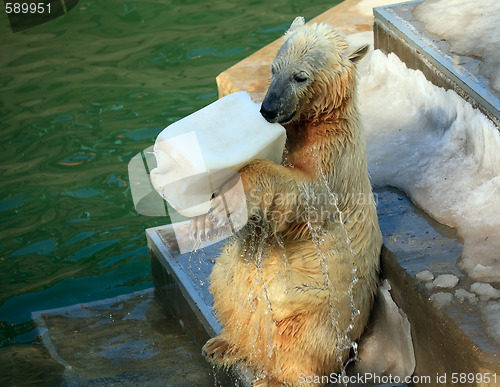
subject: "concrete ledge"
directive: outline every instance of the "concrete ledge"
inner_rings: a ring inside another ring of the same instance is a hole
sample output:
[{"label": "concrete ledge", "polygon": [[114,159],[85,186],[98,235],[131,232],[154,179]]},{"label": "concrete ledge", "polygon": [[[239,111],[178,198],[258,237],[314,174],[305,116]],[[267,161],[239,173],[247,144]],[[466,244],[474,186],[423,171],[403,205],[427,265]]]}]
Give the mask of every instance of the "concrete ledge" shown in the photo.
[{"label": "concrete ledge", "polygon": [[[35,356],[29,345],[24,347],[14,356],[6,354],[2,359],[4,367],[2,374],[2,386],[13,386],[15,382],[9,381],[9,373],[13,374],[17,372],[17,380],[25,379],[20,384],[24,386],[44,385],[49,386],[116,386],[127,387],[176,385],[208,387],[213,386],[212,369],[201,356],[197,347],[178,326],[173,319],[165,318],[162,303],[156,298],[154,288],[143,290],[107,299],[52,309],[33,312],[32,317],[36,325],[35,333],[39,335],[40,344],[34,344],[37,348],[44,349],[46,356]],[[179,355],[191,361],[178,367]],[[37,378],[33,378],[38,367],[42,370]]]}]

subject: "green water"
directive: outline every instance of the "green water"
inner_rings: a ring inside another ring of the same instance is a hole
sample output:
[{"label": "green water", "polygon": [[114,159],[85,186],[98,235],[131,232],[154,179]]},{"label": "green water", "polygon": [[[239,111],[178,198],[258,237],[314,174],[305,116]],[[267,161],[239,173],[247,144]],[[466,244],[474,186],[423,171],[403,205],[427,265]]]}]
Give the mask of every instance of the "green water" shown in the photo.
[{"label": "green water", "polygon": [[281,35],[296,15],[310,19],[339,2],[321,0],[313,2],[288,0],[239,2],[232,0],[191,1],[131,1],[97,0],[81,1],[67,14],[50,22],[22,32],[12,33],[5,12],[0,12],[0,213],[2,226],[0,244],[0,347],[10,347],[14,352],[19,345],[38,344],[38,339],[31,317],[33,311],[107,298],[151,287],[150,267],[144,229],[169,222],[167,217],[146,217],[136,213],[129,188],[127,164],[135,154],[152,145],[156,136],[164,127],[214,101],[217,96],[215,76]]}]

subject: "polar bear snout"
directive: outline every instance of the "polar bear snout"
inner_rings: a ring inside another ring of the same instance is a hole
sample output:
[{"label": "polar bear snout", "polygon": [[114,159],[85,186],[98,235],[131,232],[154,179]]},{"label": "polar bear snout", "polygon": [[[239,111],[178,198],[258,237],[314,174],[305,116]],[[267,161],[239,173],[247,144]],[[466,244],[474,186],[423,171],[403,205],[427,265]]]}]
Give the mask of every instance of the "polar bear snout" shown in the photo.
[{"label": "polar bear snout", "polygon": [[261,107],[260,112],[267,121],[271,123],[275,123],[286,124],[295,118],[298,102],[297,97],[292,87],[284,80],[279,78],[277,79],[273,79]]},{"label": "polar bear snout", "polygon": [[260,112],[263,117],[270,123],[274,123],[278,121],[276,120],[277,114],[277,110],[273,108],[272,104],[267,101],[267,103],[263,103],[261,106]]},{"label": "polar bear snout", "polygon": [[272,81],[264,100],[261,106],[260,112],[267,121],[271,123],[281,122],[283,118],[282,114],[280,114],[284,109],[285,100],[284,99],[285,90],[283,85],[279,84],[274,80]]}]

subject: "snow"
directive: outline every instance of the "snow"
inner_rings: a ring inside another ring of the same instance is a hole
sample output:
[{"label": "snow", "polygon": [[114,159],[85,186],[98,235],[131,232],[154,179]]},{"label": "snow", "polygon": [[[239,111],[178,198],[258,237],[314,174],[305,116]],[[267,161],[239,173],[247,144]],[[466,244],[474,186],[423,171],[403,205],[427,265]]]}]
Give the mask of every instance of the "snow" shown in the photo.
[{"label": "snow", "polygon": [[[423,270],[415,276],[433,293],[430,298],[437,307],[444,307],[455,302],[461,303],[478,304],[488,333],[495,341],[500,342],[500,291],[494,287],[500,282],[500,133],[497,127],[479,111],[473,108],[453,91],[447,91],[428,82],[420,71],[410,70],[393,54],[386,55],[376,49],[359,64],[359,103],[367,135],[367,156],[370,174],[374,185],[396,187],[407,193],[416,204],[438,221],[456,229],[464,244],[462,255],[456,265],[467,275],[463,282],[476,281],[469,290],[457,288],[450,292],[459,282],[456,276],[435,276],[430,270]],[[351,38],[360,45],[361,35]]]},{"label": "snow", "polygon": [[433,282],[434,286],[437,288],[453,288],[458,284],[459,278],[456,276],[452,274],[442,274],[437,277]]},{"label": "snow", "polygon": [[462,256],[458,263],[459,268],[476,281],[493,282],[500,280],[500,132],[484,115],[462,99],[453,91],[439,88],[428,82],[420,71],[410,70],[393,54],[386,55],[376,49],[372,54],[361,62],[359,70],[359,92],[360,108],[367,134],[367,156],[370,174],[375,185],[396,187],[407,193],[413,201],[438,221],[456,229],[464,244]]},{"label": "snow", "polygon": [[424,23],[427,30],[446,39],[450,46],[451,51],[457,54],[482,59],[479,70],[482,75],[489,79],[491,87],[500,93],[500,68],[498,64],[500,60],[500,2],[496,0],[483,0],[479,1],[461,0],[425,0],[416,7],[413,14],[416,18]]}]

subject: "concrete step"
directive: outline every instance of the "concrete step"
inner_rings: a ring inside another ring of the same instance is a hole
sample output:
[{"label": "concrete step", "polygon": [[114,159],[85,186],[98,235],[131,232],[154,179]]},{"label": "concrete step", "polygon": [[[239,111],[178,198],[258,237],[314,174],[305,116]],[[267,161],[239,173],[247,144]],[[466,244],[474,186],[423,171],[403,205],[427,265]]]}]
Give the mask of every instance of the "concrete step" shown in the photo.
[{"label": "concrete step", "polygon": [[[122,386],[126,387],[147,386],[214,386],[214,378],[211,367],[201,355],[200,347],[190,336],[183,332],[177,321],[165,315],[163,304],[156,299],[154,289],[150,288],[142,291],[107,299],[48,310],[33,312],[32,317],[37,327],[35,335],[39,335],[47,354],[45,358],[34,361],[28,353],[23,353],[17,356],[17,361],[25,368],[32,362],[30,374],[42,364],[45,370],[42,374],[52,379],[50,385],[44,378],[41,384],[26,378],[18,385],[102,386]],[[21,380],[19,373],[10,381]],[[20,367],[17,363],[12,369],[19,371]],[[182,358],[182,367],[178,365]],[[52,371],[47,375],[47,368]]]}]

